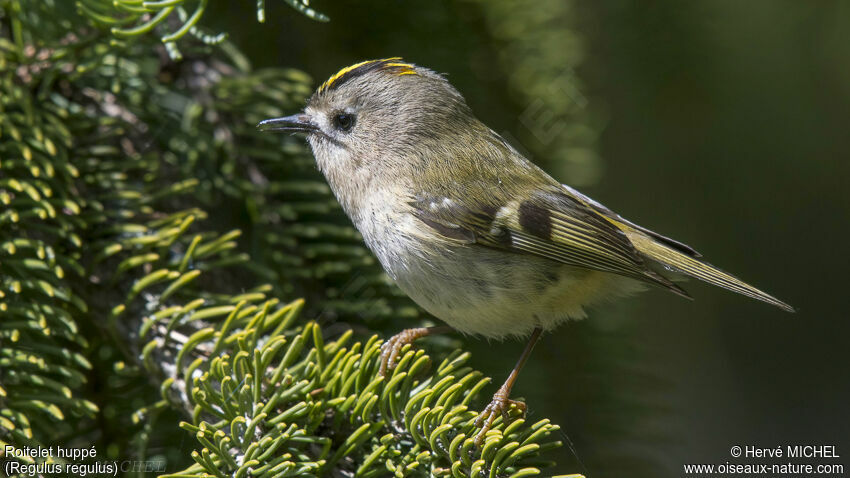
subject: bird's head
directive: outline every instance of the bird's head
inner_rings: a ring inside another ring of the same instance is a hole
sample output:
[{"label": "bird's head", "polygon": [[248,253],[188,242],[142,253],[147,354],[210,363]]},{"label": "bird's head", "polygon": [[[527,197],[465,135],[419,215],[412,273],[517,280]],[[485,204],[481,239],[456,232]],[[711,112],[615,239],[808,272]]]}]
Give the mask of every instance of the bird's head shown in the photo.
[{"label": "bird's head", "polygon": [[428,69],[404,62],[399,57],[361,62],[342,69],[331,77],[316,90],[301,113],[290,116],[265,120],[258,125],[262,131],[305,132],[319,166],[334,187],[341,181],[415,174],[426,167],[425,162],[437,157],[451,157],[450,148],[460,147],[462,134],[473,134],[480,124],[472,115],[461,94],[440,75]]}]

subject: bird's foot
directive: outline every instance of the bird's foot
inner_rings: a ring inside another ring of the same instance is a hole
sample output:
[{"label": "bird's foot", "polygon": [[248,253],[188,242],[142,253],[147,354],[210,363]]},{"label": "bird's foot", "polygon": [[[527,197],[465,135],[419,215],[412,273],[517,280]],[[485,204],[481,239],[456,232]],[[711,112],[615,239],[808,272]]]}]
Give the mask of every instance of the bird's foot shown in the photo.
[{"label": "bird's foot", "polygon": [[382,345],[381,350],[381,359],[379,373],[386,378],[387,373],[395,368],[397,362],[401,351],[404,346],[411,343],[420,338],[435,333],[435,327],[423,327],[407,329],[393,336]]},{"label": "bird's foot", "polygon": [[478,417],[475,423],[476,427],[482,427],[475,439],[475,444],[479,447],[483,444],[486,434],[492,427],[493,423],[498,416],[501,415],[505,424],[509,424],[512,420],[509,413],[512,407],[516,407],[524,418],[527,408],[525,402],[509,399],[509,389],[507,391],[504,386],[495,393],[491,402]]}]

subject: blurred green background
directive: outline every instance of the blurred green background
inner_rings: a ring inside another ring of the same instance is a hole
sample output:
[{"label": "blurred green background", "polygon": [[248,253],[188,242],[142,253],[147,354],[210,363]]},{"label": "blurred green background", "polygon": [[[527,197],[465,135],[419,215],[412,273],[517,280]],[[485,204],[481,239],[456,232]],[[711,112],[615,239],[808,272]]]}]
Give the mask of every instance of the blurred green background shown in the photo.
[{"label": "blurred green background", "polygon": [[[294,14],[281,2],[268,2],[266,24],[257,25],[243,4],[214,2],[204,24],[226,31],[257,67],[285,65],[305,70],[320,82],[343,66],[366,59],[398,56],[446,74],[481,118],[563,182],[572,184],[632,220],[694,246],[711,261],[799,308],[795,315],[693,281],[685,286],[697,300],[690,302],[659,290],[591,310],[589,320],[569,324],[543,339],[514,391],[528,400],[530,415],[555,419],[571,444],[554,453],[562,472],[581,472],[591,477],[681,477],[683,463],[726,463],[731,446],[836,445],[842,457],[850,456],[850,378],[848,352],[847,234],[850,230],[850,4],[843,2],[753,1],[533,2],[467,0],[423,2],[316,2],[315,7],[330,16],[331,23],[318,23]],[[466,339],[475,366],[502,381],[523,344]]]}]

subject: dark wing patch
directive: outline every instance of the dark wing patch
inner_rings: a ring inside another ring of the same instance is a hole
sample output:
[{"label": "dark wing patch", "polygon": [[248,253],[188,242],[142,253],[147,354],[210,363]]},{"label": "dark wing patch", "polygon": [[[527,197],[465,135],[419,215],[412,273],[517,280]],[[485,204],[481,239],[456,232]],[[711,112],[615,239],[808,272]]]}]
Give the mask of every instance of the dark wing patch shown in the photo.
[{"label": "dark wing patch", "polygon": [[467,243],[475,243],[483,231],[488,231],[493,223],[497,209],[496,207],[488,204],[481,204],[473,209],[443,197],[436,197],[424,195],[418,195],[408,203],[413,209],[413,214],[424,223],[445,237]]},{"label": "dark wing patch", "polygon": [[474,243],[476,239],[475,233],[472,230],[451,224],[447,224],[433,219],[424,214],[416,214],[417,217],[427,225],[443,236],[463,242],[468,243]]},{"label": "dark wing patch", "polygon": [[527,231],[534,235],[547,240],[551,238],[552,232],[552,219],[549,210],[536,204],[532,200],[528,200],[521,203],[518,209],[518,221],[523,230]]}]

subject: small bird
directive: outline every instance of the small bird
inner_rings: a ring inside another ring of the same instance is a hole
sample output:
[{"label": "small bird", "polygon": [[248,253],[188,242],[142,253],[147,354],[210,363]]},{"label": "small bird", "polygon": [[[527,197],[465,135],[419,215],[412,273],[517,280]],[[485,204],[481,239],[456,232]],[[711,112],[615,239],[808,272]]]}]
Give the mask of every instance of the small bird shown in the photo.
[{"label": "small bird", "polygon": [[[686,298],[691,296],[662,273],[686,275],[794,312],[793,307],[705,262],[693,248],[631,222],[569,186],[560,183],[524,157],[472,114],[462,95],[440,74],[397,58],[364,61],[340,70],[318,88],[300,114],[261,121],[260,130],[305,133],[315,159],[341,206],[390,277],[421,307],[460,333],[494,339],[530,337],[518,363],[477,420],[479,445],[499,414],[508,422],[512,405],[525,413],[525,404],[510,399],[511,390],[542,331],[549,331],[570,319],[583,319],[587,306],[642,290],[645,284],[658,285]],[[382,351],[381,374],[392,368],[402,347],[420,337],[448,330],[447,326],[407,329],[386,342]]]}]

